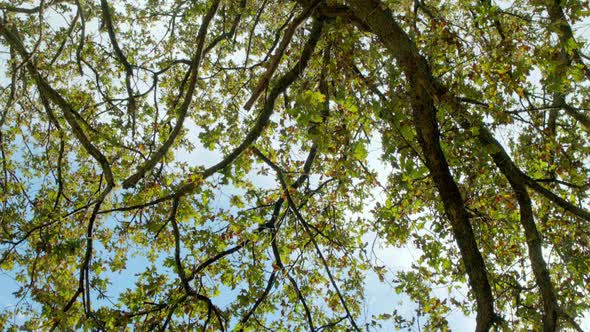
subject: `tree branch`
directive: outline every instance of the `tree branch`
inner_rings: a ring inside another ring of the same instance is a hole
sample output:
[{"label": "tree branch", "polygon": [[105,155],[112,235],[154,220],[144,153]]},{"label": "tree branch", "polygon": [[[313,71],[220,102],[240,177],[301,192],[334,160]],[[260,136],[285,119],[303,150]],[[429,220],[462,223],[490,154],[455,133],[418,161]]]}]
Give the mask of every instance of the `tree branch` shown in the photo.
[{"label": "tree branch", "polygon": [[309,17],[315,8],[320,2],[319,0],[314,0],[311,4],[304,9],[289,25],[275,53],[270,59],[266,71],[261,77],[256,87],[252,93],[250,98],[245,104],[243,108],[246,110],[250,110],[250,109],[256,101],[260,95],[266,88],[270,82],[272,76],[278,67],[281,59],[291,41],[294,34],[297,28],[305,19]]},{"label": "tree branch", "polygon": [[315,238],[311,232],[310,227],[301,214],[297,206],[290,195],[289,188],[284,179],[282,170],[262,153],[259,149],[254,148],[253,150],[256,155],[273,169],[277,173],[277,177],[280,183],[290,208],[304,228],[307,234],[309,234],[311,241],[322,263],[332,285],[344,309],[351,324],[356,331],[360,331],[349,309],[344,298],[337,285],[326,260]]},{"label": "tree branch", "polygon": [[133,70],[132,66],[118,44],[116,37],[111,10],[109,7],[107,0],[101,0],[101,8],[103,16],[103,22],[106,27],[110,41],[117,59],[125,69],[125,81],[128,97],[128,114],[130,114],[132,118],[132,137],[135,137],[136,125],[136,113],[137,107],[135,98],[131,84],[131,79],[133,75]]},{"label": "tree branch", "polygon": [[308,40],[303,49],[299,62],[294,65],[289,71],[279,78],[277,83],[271,91],[265,103],[263,111],[259,116],[254,125],[250,130],[241,144],[230,153],[221,161],[205,170],[197,176],[197,180],[189,180],[178,189],[172,196],[182,196],[191,192],[200,186],[201,181],[205,179],[228,166],[248,148],[253,143],[257,140],[266,126],[273,112],[276,98],[288,88],[304,71],[310,59],[321,36],[323,25],[323,21],[315,19],[313,25],[312,30]]},{"label": "tree branch", "polygon": [[200,64],[207,32],[209,25],[215,14],[221,0],[214,0],[212,4],[204,18],[199,30],[197,37],[197,48],[193,57],[190,70],[189,82],[186,94],[182,103],[177,111],[177,121],[172,131],[166,140],[162,145],[151,157],[151,158],[139,167],[136,173],[126,179],[122,184],[123,188],[129,188],[135,186],[139,180],[161,160],[168,151],[179,135],[182,129],[196,86]]},{"label": "tree branch", "polygon": [[[26,66],[30,74],[34,78],[40,93],[57,105],[63,112],[65,118],[72,129],[74,134],[84,148],[100,165],[106,178],[108,184],[114,187],[114,180],[110,165],[106,158],[91,142],[82,129],[76,118],[75,112],[71,105],[55,90],[47,82],[41,75],[32,61],[26,61]],[[12,46],[23,59],[30,59],[30,55],[26,51],[16,30],[6,25],[6,23],[3,19],[0,23],[0,32],[8,43]]]},{"label": "tree branch", "polygon": [[488,331],[497,317],[494,311],[494,299],[488,279],[484,260],[479,250],[461,194],[455,181],[449,169],[448,163],[440,146],[440,135],[436,116],[435,99],[442,92],[439,85],[431,74],[429,66],[426,60],[419,52],[415,44],[397,23],[388,7],[378,0],[365,1],[359,0],[349,0],[349,5],[357,17],[368,25],[372,33],[378,36],[391,54],[398,62],[409,81],[414,124],[427,166],[435,183],[452,227],[455,239],[459,247],[465,268],[469,277],[469,283],[474,293],[477,305],[476,332]]}]

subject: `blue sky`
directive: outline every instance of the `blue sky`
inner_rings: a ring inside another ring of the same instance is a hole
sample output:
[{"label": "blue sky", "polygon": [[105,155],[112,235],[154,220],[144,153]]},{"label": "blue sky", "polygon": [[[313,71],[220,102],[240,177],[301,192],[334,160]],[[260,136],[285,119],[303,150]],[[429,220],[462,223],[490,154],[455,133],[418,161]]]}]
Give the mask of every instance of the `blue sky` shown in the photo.
[{"label": "blue sky", "polygon": [[[360,321],[369,320],[372,315],[382,313],[388,313],[395,309],[406,316],[411,318],[416,307],[405,295],[396,293],[391,284],[381,282],[375,273],[369,271],[365,280],[365,309]],[[405,247],[397,248],[389,246],[382,240],[378,240],[379,244],[376,251],[376,259],[390,271],[387,276],[391,281],[394,272],[409,269],[412,263],[420,254],[418,250],[409,244]],[[110,295],[115,296],[129,287],[133,287],[134,275],[142,271],[147,264],[147,259],[140,257],[136,257],[130,260],[124,273],[110,275],[111,282]],[[0,271],[0,309],[7,309],[13,308],[19,302],[12,294],[19,287],[14,278],[14,272]],[[222,155],[218,152],[213,152],[198,146],[193,152],[179,151],[177,155],[178,160],[190,162],[191,165],[195,165],[195,161],[201,162],[204,166],[211,165],[221,159]],[[379,160],[380,150],[379,138],[375,136],[369,151],[368,167],[378,171],[381,182],[386,182],[386,177],[392,168]],[[475,324],[474,317],[467,317],[456,311],[448,316],[451,328],[456,331],[473,331]],[[271,187],[277,186],[273,176],[257,178],[256,185]],[[229,209],[228,198],[234,191],[229,187],[225,192],[226,196],[219,196],[218,206]],[[234,292],[228,292],[215,299],[221,303],[231,300],[235,296]],[[581,21],[578,25],[578,30],[587,36],[589,23]],[[198,137],[198,129],[189,123],[190,137]],[[586,319],[582,323],[583,329],[590,330],[590,315],[586,315]],[[444,288],[433,291],[442,297],[446,296]],[[372,242],[375,234],[369,234],[364,238],[368,242]],[[371,206],[369,203],[366,210],[367,216]],[[380,193],[375,191],[375,197],[379,199]],[[388,331],[392,329],[386,326],[383,330]],[[504,136],[508,133],[500,133],[500,136]],[[3,77],[4,70],[0,69]]]}]

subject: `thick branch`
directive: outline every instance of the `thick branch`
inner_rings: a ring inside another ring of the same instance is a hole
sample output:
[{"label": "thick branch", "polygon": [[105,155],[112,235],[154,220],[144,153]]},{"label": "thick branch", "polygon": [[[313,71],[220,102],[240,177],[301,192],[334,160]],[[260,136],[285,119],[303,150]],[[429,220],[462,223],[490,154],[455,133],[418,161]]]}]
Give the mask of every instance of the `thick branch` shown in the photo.
[{"label": "thick branch", "polygon": [[[92,143],[83,130],[76,117],[76,113],[70,104],[54,89],[50,85],[41,75],[32,61],[26,61],[26,68],[34,79],[41,94],[46,98],[54,103],[61,109],[66,120],[72,129],[73,133],[80,142],[86,151],[100,164],[108,184],[114,187],[114,180],[110,165],[107,159]],[[8,43],[17,51],[21,58],[26,59],[30,59],[30,55],[25,49],[19,36],[17,31],[6,25],[4,21],[0,21],[0,32]]]},{"label": "thick branch", "polygon": [[488,147],[492,146],[492,152],[490,154],[497,166],[508,180],[516,195],[520,210],[520,222],[524,230],[529,253],[529,257],[537,285],[540,289],[544,308],[543,330],[547,332],[556,330],[557,318],[559,310],[557,299],[547,266],[542,254],[542,240],[535,224],[531,200],[527,190],[525,179],[520,171],[510,159],[506,152],[502,149],[500,144],[485,127],[482,126],[479,131],[479,138],[483,145]]},{"label": "thick branch", "polygon": [[569,62],[574,61],[583,66],[585,70],[584,71],[586,78],[590,80],[590,71],[586,66],[581,57],[579,47],[574,47],[571,51],[571,55],[566,51],[569,45],[571,45],[570,41],[573,41],[575,46],[575,37],[572,29],[563,11],[560,0],[548,0],[543,2],[547,10],[552,25],[556,27],[561,46],[561,55],[569,60]]},{"label": "thick branch", "polygon": [[297,28],[302,22],[310,16],[314,9],[320,1],[315,1],[304,9],[304,11],[294,19],[288,27],[275,53],[270,59],[266,71],[261,77],[249,100],[244,104],[244,109],[249,110],[253,105],[261,94],[267,87],[274,73],[278,67],[281,59],[288,46],[290,43]]},{"label": "thick branch", "polygon": [[349,3],[356,16],[367,24],[371,31],[379,37],[391,54],[395,57],[409,81],[414,123],[427,166],[436,185],[448,216],[469,278],[469,282],[477,303],[477,324],[476,331],[488,331],[496,317],[494,311],[494,299],[488,279],[484,261],[477,244],[461,194],[453,177],[439,143],[439,132],[434,98],[440,93],[440,89],[432,76],[426,59],[421,56],[415,45],[397,23],[392,14],[383,3],[377,0],[366,1],[358,0],[350,0]]}]

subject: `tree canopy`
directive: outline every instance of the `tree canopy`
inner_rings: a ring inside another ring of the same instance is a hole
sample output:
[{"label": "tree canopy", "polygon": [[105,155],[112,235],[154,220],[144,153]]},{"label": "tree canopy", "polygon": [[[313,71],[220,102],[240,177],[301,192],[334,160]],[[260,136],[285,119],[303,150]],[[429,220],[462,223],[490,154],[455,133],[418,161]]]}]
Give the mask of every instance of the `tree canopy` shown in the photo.
[{"label": "tree canopy", "polygon": [[[448,330],[450,313],[459,312],[476,317],[476,331],[583,330],[579,322],[590,309],[590,220],[589,201],[590,59],[585,53],[584,29],[588,30],[589,1],[566,0],[465,1],[411,0],[145,0],[141,1],[17,0],[0,2],[0,37],[2,69],[0,84],[0,269],[18,282],[14,305],[3,307],[0,320],[5,329],[48,330],[252,330],[297,331],[401,329]],[[402,295],[417,308],[409,316],[397,307],[366,318],[365,286],[369,273],[391,286],[391,296]],[[376,261],[371,237],[393,248],[414,247],[416,256],[409,269],[393,269],[396,257]]]}]

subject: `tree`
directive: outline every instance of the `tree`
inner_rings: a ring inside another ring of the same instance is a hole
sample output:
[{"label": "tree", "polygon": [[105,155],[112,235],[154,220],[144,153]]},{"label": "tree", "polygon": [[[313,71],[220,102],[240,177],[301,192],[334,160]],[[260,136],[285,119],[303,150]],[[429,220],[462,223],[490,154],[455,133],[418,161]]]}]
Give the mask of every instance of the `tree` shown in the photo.
[{"label": "tree", "polygon": [[[580,319],[590,308],[590,213],[588,209],[590,74],[581,27],[590,14],[587,1],[516,1],[506,8],[491,1],[467,2],[365,0],[229,1],[148,0],[139,2],[43,0],[35,4],[19,1],[1,3],[0,42],[4,51],[0,120],[1,186],[1,269],[17,278],[19,304],[2,311],[4,328],[55,330],[81,329],[112,330],[360,330],[392,327],[448,329],[448,313],[459,310],[476,316],[476,330],[581,330]],[[367,319],[362,319],[364,278],[371,273],[393,281],[395,289],[417,304],[416,317],[406,317],[396,310]],[[373,233],[395,248],[411,243],[420,253],[410,270],[396,271],[394,276],[374,261],[366,237]],[[122,291],[109,279],[138,265],[143,264]],[[372,150],[378,148],[379,159],[389,167],[383,171]],[[446,297],[432,290],[441,287],[449,290]]]}]

